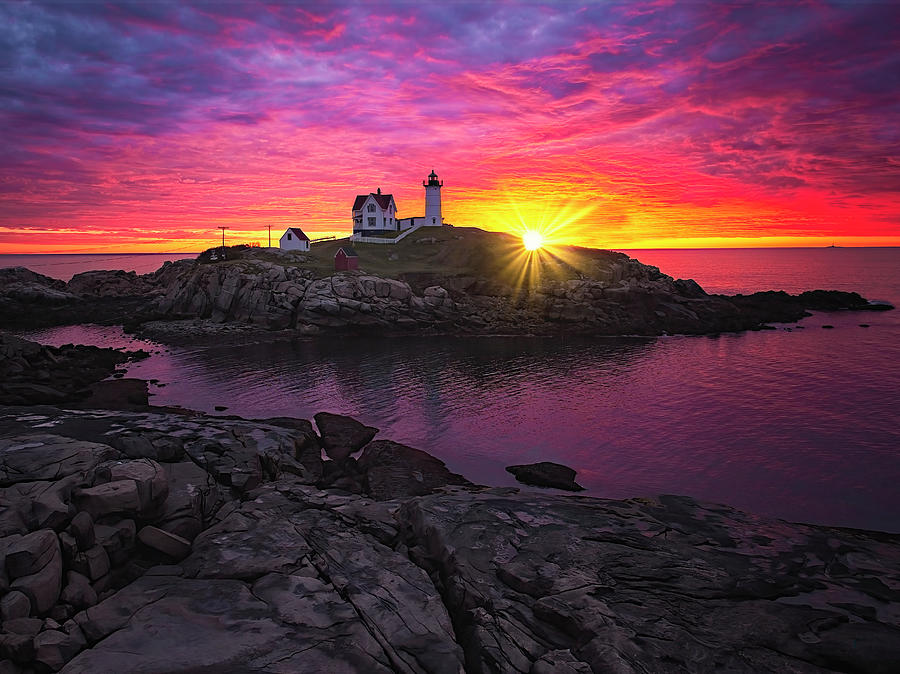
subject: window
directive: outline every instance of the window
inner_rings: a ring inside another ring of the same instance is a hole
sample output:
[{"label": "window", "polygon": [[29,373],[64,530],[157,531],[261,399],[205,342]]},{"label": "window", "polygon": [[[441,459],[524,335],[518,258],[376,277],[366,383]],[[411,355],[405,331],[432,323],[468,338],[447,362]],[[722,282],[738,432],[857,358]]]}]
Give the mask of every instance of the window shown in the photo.
[{"label": "window", "polygon": [[369,227],[375,227],[376,225],[376,218],[374,217],[369,217],[368,219],[368,223]]},{"label": "window", "polygon": [[288,233],[287,236],[287,240],[292,240],[292,236],[291,233]]},{"label": "window", "polygon": [[367,208],[367,211],[371,213],[374,212],[375,212],[376,209],[374,204],[369,204]]}]

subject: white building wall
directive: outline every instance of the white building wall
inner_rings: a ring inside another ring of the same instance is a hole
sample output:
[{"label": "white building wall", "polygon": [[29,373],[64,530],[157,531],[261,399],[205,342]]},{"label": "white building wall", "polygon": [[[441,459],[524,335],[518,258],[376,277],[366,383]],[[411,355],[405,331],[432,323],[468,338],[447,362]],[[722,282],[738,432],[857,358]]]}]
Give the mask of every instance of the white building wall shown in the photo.
[{"label": "white building wall", "polygon": [[[363,203],[361,214],[362,220],[361,224],[355,224],[354,229],[361,229],[397,230],[398,226],[396,216],[396,210],[393,201],[389,204],[388,209],[382,209],[375,199],[371,196]],[[374,224],[370,224],[369,218],[374,218]],[[374,210],[370,212],[369,207],[370,205],[374,206]]]},{"label": "white building wall", "polygon": [[309,241],[298,238],[298,236],[287,230],[281,237],[279,243],[279,247],[283,250],[288,250],[309,251]]},{"label": "white building wall", "polygon": [[440,192],[441,188],[439,185],[427,185],[425,188],[426,195],[425,200],[425,226],[438,226],[442,225],[441,204],[441,196]]}]

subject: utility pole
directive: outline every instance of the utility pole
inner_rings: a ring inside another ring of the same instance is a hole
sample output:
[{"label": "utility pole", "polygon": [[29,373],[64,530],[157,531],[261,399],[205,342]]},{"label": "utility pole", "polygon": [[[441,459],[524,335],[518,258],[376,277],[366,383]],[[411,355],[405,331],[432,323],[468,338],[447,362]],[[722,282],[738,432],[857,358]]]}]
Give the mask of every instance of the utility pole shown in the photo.
[{"label": "utility pole", "polygon": [[225,231],[228,227],[222,226],[217,227],[222,230],[222,250],[223,258],[225,255]]},{"label": "utility pole", "polygon": [[268,225],[268,247],[271,248],[271,225]]}]

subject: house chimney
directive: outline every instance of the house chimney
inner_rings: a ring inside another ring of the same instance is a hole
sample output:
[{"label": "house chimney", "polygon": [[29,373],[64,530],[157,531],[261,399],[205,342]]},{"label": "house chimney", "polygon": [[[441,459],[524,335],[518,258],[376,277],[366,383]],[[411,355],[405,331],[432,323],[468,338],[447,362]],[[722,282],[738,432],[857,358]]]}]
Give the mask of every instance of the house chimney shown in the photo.
[{"label": "house chimney", "polygon": [[377,188],[377,194],[379,195],[381,194],[381,190],[380,188],[381,187]]}]

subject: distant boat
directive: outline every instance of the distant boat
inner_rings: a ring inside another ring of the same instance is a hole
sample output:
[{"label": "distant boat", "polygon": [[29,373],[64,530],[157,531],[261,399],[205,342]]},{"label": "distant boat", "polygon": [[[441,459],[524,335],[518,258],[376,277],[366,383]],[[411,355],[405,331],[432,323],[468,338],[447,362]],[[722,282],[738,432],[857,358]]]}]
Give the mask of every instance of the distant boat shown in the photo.
[{"label": "distant boat", "polygon": [[839,248],[842,246],[836,246],[833,241],[833,243],[829,246],[826,247],[830,248]]}]

